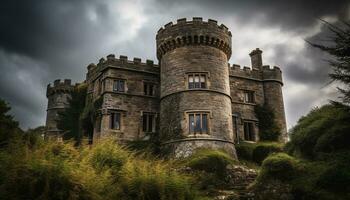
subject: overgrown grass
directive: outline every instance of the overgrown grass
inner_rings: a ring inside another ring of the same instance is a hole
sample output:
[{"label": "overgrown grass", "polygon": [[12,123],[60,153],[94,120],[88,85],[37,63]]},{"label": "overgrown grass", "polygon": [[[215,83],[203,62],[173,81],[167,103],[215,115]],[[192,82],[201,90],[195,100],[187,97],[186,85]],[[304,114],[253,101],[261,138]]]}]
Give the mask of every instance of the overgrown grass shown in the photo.
[{"label": "overgrown grass", "polygon": [[1,198],[10,199],[100,199],[145,200],[163,199],[178,200],[192,200],[201,198],[192,181],[191,177],[172,170],[172,162],[155,159],[150,159],[149,156],[136,154],[119,145],[111,139],[106,139],[91,147],[85,146],[78,148],[74,146],[73,142],[63,143],[44,142],[44,141],[29,145],[23,140],[16,141],[11,144],[9,149],[0,151],[0,194]]}]

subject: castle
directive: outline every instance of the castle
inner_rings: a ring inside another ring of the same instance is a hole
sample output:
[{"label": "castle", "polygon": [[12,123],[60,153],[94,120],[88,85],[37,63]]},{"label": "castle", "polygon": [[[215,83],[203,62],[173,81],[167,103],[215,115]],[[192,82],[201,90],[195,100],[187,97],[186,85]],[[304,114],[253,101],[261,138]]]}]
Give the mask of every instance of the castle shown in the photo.
[{"label": "castle", "polygon": [[[178,19],[176,25],[171,22],[158,30],[156,37],[157,57],[159,61],[158,65],[150,60],[143,62],[138,58],[130,60],[125,56],[116,57],[112,54],[100,59],[98,64],[89,64],[85,82],[88,86],[87,102],[93,103],[99,101],[98,108],[99,113],[94,122],[92,141],[107,135],[112,135],[121,140],[146,140],[156,133],[162,142],[162,147],[168,150],[176,156],[187,156],[192,150],[200,147],[224,149],[235,157],[234,143],[239,140],[254,141],[259,141],[258,121],[254,111],[254,106],[266,104],[271,107],[275,115],[275,119],[282,131],[281,141],[286,139],[286,125],[282,91],[282,81],[281,70],[277,67],[272,68],[262,63],[262,50],[256,49],[250,53],[251,61],[251,67],[242,67],[228,64],[231,54],[231,33],[225,25],[218,25],[216,20],[203,21],[200,17],[195,17],[191,22],[184,19]],[[62,133],[56,128],[57,112],[68,106],[67,101],[74,87],[68,79],[63,82],[57,79],[52,87],[49,83],[47,90],[48,104],[46,125],[48,129],[48,134],[54,135]]]}]

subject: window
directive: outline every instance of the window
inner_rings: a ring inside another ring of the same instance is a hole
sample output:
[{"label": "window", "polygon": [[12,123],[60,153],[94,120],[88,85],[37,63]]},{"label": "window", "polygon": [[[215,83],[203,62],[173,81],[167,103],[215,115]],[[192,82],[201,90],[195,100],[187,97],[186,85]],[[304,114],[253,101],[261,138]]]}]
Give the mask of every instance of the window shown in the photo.
[{"label": "window", "polygon": [[249,103],[254,103],[255,102],[254,97],[254,92],[252,91],[244,91],[244,102]]},{"label": "window", "polygon": [[119,92],[125,92],[125,80],[115,80],[114,82],[113,89],[114,91]]},{"label": "window", "polygon": [[189,89],[202,88],[206,88],[207,86],[206,81],[207,79],[205,74],[200,74],[192,73],[194,74],[189,74],[188,77],[188,87]]},{"label": "window", "polygon": [[150,83],[144,83],[144,95],[153,96],[154,94],[154,84]]},{"label": "window", "polygon": [[251,141],[255,141],[254,126],[253,122],[244,122],[244,140]]},{"label": "window", "polygon": [[192,113],[190,114],[189,115],[189,132],[192,133],[207,133],[208,131],[208,113]]},{"label": "window", "polygon": [[155,114],[153,113],[148,113],[144,112],[143,115],[143,132],[154,132],[155,130]]},{"label": "window", "polygon": [[121,124],[121,114],[119,113],[111,113],[111,129],[120,130]]}]

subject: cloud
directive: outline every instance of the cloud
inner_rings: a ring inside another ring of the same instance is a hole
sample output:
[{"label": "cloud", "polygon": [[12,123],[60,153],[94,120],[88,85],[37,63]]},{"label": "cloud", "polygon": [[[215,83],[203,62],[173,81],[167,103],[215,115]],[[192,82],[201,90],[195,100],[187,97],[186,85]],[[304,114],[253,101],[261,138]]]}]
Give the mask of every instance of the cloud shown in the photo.
[{"label": "cloud", "polygon": [[349,5],[348,1],[339,0],[335,3],[321,0],[301,1],[262,1],[186,0],[127,0],[123,1],[107,0],[34,0],[30,1],[10,0],[5,0],[0,8],[0,72],[3,76],[0,80],[0,96],[11,103],[14,114],[24,128],[43,125],[45,121],[46,97],[45,98],[46,85],[56,79],[71,78],[75,83],[84,80],[87,65],[111,53],[126,55],[132,57],[148,58],[156,60],[155,45],[155,36],[158,29],[165,24],[178,18],[186,17],[201,16],[205,19],[210,18],[216,19],[229,27],[233,35],[233,53],[230,62],[250,66],[249,52],[257,47],[263,50],[264,64],[277,65],[282,68],[285,82],[284,93],[288,124],[292,126],[300,116],[308,112],[313,106],[325,103],[329,97],[334,96],[334,86],[325,86],[328,80],[329,67],[323,59],[327,57],[321,52],[312,48],[306,44],[305,40],[318,41],[328,34],[318,19],[322,18],[335,23],[340,19],[350,19]]}]

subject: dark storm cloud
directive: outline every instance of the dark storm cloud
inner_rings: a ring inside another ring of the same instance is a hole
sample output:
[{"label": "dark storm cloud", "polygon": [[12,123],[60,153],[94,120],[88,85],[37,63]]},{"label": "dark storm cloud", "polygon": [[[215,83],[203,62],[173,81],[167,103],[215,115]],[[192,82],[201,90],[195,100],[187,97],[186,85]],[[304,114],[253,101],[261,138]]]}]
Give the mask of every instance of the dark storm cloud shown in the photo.
[{"label": "dark storm cloud", "polygon": [[336,0],[332,1],[326,0],[295,0],[291,1],[283,0],[268,0],[264,1],[260,0],[238,1],[230,0],[194,0],[190,1],[186,0],[175,1],[171,0],[158,0],[164,10],[171,9],[174,7],[184,7],[188,4],[190,4],[209,11],[209,16],[213,13],[224,15],[237,15],[240,19],[240,21],[251,22],[256,20],[265,25],[270,26],[278,25],[283,28],[288,29],[300,29],[314,24],[316,20],[327,15],[334,15],[339,18],[345,18],[348,16],[349,2],[348,0]]},{"label": "dark storm cloud", "polygon": [[[13,112],[23,127],[33,127],[44,123],[46,100],[45,94],[46,84],[58,78],[71,78],[74,82],[83,80],[86,72],[85,66],[91,62],[95,62],[101,57],[112,53],[136,57],[155,59],[155,34],[159,27],[170,21],[174,21],[178,18],[200,16],[204,18],[214,18],[230,27],[233,34],[234,49],[233,61],[249,63],[248,53],[252,48],[261,47],[264,51],[273,49],[274,55],[269,57],[269,64],[279,64],[283,69],[286,86],[285,94],[293,90],[290,86],[300,84],[310,88],[321,88],[327,80],[328,69],[322,60],[324,55],[320,52],[309,48],[298,48],[290,42],[267,44],[258,40],[266,40],[258,35],[261,30],[280,29],[284,33],[294,33],[290,35],[300,35],[301,39],[313,40],[319,38],[325,34],[325,30],[309,35],[305,33],[318,23],[317,19],[332,16],[339,19],[347,17],[349,10],[349,2],[344,0],[334,1],[262,1],[258,0],[246,1],[218,0],[214,1],[208,0],[128,0],[124,1],[104,0],[4,0],[0,7],[0,97],[10,102],[13,108]],[[292,101],[286,101],[287,111],[292,118],[292,122],[304,112],[292,110],[288,111],[288,106],[303,109],[309,108],[319,94],[315,93]],[[237,55],[243,50],[247,51],[244,60]],[[276,36],[270,34],[269,38],[272,42]],[[255,33],[249,38],[242,38],[251,33]],[[292,53],[294,58],[290,59]]]}]

